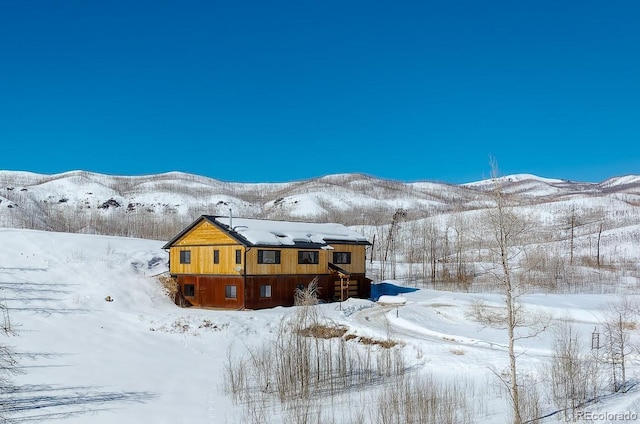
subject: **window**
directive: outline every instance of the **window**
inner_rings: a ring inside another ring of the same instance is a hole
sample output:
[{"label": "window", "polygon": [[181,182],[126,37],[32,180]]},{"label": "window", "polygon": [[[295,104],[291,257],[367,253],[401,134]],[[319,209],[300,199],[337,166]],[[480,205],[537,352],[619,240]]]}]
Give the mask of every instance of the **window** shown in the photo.
[{"label": "window", "polygon": [[260,297],[263,298],[270,298],[271,296],[271,285],[261,285],[260,288]]},{"label": "window", "polygon": [[219,264],[219,259],[220,261],[219,254],[219,250],[214,250],[213,253],[213,263],[215,264]]},{"label": "window", "polygon": [[185,297],[194,297],[195,295],[195,285],[193,284],[186,284],[185,283],[183,292]]},{"label": "window", "polygon": [[242,250],[238,249],[235,252],[235,263],[238,264],[242,264]]},{"label": "window", "polygon": [[280,251],[274,250],[258,250],[258,264],[280,264]]},{"label": "window", "polygon": [[237,286],[233,285],[227,285],[225,288],[225,297],[228,298],[237,298]]},{"label": "window", "polygon": [[350,264],[351,262],[351,252],[334,252],[333,255],[333,263],[336,264]]},{"label": "window", "polygon": [[319,260],[319,253],[316,251],[299,251],[298,254],[298,263],[301,264],[318,264]]},{"label": "window", "polygon": [[190,264],[191,262],[191,254],[190,250],[183,250],[185,251],[180,251],[180,263],[183,264]]}]

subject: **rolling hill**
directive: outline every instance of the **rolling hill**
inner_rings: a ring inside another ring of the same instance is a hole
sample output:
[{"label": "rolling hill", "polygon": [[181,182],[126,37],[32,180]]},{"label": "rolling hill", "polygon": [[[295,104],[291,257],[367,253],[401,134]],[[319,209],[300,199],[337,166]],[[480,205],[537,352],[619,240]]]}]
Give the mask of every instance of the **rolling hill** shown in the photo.
[{"label": "rolling hill", "polygon": [[[114,214],[124,221],[132,216],[146,217],[149,222],[160,217],[170,231],[160,237],[169,238],[176,228],[184,226],[201,214],[227,215],[231,209],[234,215],[247,217],[321,221],[336,221],[350,225],[374,224],[380,225],[389,223],[395,210],[402,207],[410,220],[461,211],[486,208],[491,199],[490,194],[493,181],[487,180],[457,185],[433,182],[399,182],[358,174],[342,174],[285,183],[233,183],[177,172],[145,176],[113,176],[80,171],[49,175],[0,170],[0,225],[35,229],[111,233],[102,227]],[[640,204],[640,176],[627,176],[612,178],[600,183],[576,182],[519,174],[499,178],[505,193],[509,193],[516,202],[523,204],[546,204],[578,199],[609,198],[635,205]]]}]

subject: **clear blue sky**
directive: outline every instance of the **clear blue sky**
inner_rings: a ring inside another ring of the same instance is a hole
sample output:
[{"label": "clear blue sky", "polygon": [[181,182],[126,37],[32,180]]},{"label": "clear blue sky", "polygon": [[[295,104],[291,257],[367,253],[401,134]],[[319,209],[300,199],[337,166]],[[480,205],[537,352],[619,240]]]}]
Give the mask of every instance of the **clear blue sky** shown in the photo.
[{"label": "clear blue sky", "polygon": [[68,0],[64,1],[0,0],[0,169],[53,173],[79,169],[128,176],[179,170],[229,181],[292,181],[334,173],[357,172],[404,181],[426,180],[461,183],[488,177],[490,155],[496,158],[503,174],[530,173],[548,177],[597,182],[612,176],[640,173],[640,1],[618,1],[322,1],[119,1]]}]

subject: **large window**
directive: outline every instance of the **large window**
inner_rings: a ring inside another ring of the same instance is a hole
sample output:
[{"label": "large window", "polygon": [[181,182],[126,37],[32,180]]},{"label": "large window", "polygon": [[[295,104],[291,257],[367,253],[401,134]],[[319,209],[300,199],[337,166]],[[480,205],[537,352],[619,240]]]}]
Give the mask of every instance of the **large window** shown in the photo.
[{"label": "large window", "polygon": [[280,264],[280,251],[276,250],[258,250],[258,264]]},{"label": "large window", "polygon": [[193,284],[185,284],[184,287],[184,296],[187,297],[194,297],[195,295],[195,285]]},{"label": "large window", "polygon": [[227,285],[225,288],[225,297],[228,298],[233,298],[233,299],[237,298],[237,286],[233,285]]},{"label": "large window", "polygon": [[318,264],[319,262],[319,252],[315,251],[299,251],[298,254],[298,264]]},{"label": "large window", "polygon": [[260,288],[260,297],[263,298],[270,298],[271,296],[271,285],[261,285]]},{"label": "large window", "polygon": [[180,251],[180,263],[183,264],[190,264],[191,262],[191,251],[189,250],[182,250],[184,251]]},{"label": "large window", "polygon": [[213,263],[215,264],[219,264],[220,259],[219,250],[214,250],[213,253]]},{"label": "large window", "polygon": [[351,252],[334,252],[333,255],[333,263],[336,264],[350,264],[351,262]]}]

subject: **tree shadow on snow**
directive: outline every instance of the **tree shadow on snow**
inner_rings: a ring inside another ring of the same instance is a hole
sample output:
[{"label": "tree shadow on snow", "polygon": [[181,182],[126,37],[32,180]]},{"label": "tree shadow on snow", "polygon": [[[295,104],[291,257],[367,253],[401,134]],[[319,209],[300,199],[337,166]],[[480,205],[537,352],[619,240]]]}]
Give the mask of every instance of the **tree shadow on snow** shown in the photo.
[{"label": "tree shadow on snow", "polygon": [[[28,365],[24,363],[27,361],[32,362],[44,359],[60,359],[74,356],[77,354],[69,353],[43,352],[13,352],[12,355],[15,359],[17,363],[12,368],[20,373],[26,372],[25,370],[40,368],[61,368],[70,367],[73,365],[63,363],[35,364],[33,363]],[[8,389],[0,386],[0,391]]]},{"label": "tree shadow on snow", "polygon": [[55,307],[54,304],[66,300],[58,296],[73,294],[73,290],[69,288],[72,284],[56,283],[38,283],[27,281],[0,281],[0,290],[8,294],[2,298],[2,302],[5,303],[5,309],[9,311],[22,311],[33,312],[47,315],[60,314],[65,315],[79,313],[86,313],[90,310],[79,308]]},{"label": "tree shadow on snow", "polygon": [[84,386],[25,385],[3,389],[3,398],[0,404],[2,415],[9,416],[12,423],[45,421],[55,418],[67,418],[78,415],[113,409],[123,403],[144,403],[157,397],[156,393],[131,391],[108,391],[102,390],[98,387]]},{"label": "tree shadow on snow", "polygon": [[28,267],[0,267],[0,273],[12,273],[15,271],[37,271],[41,272],[48,271],[48,268]]},{"label": "tree shadow on snow", "polygon": [[34,313],[42,314],[46,316],[50,316],[55,314],[66,315],[81,313],[88,313],[91,311],[87,309],[75,308],[59,308],[37,307],[7,307],[6,310],[10,311],[36,312]]},{"label": "tree shadow on snow", "polygon": [[73,293],[73,290],[64,288],[72,286],[71,284],[63,283],[38,283],[27,281],[0,281],[0,289],[17,294],[33,293],[40,294],[48,293],[55,294],[66,294]]}]

